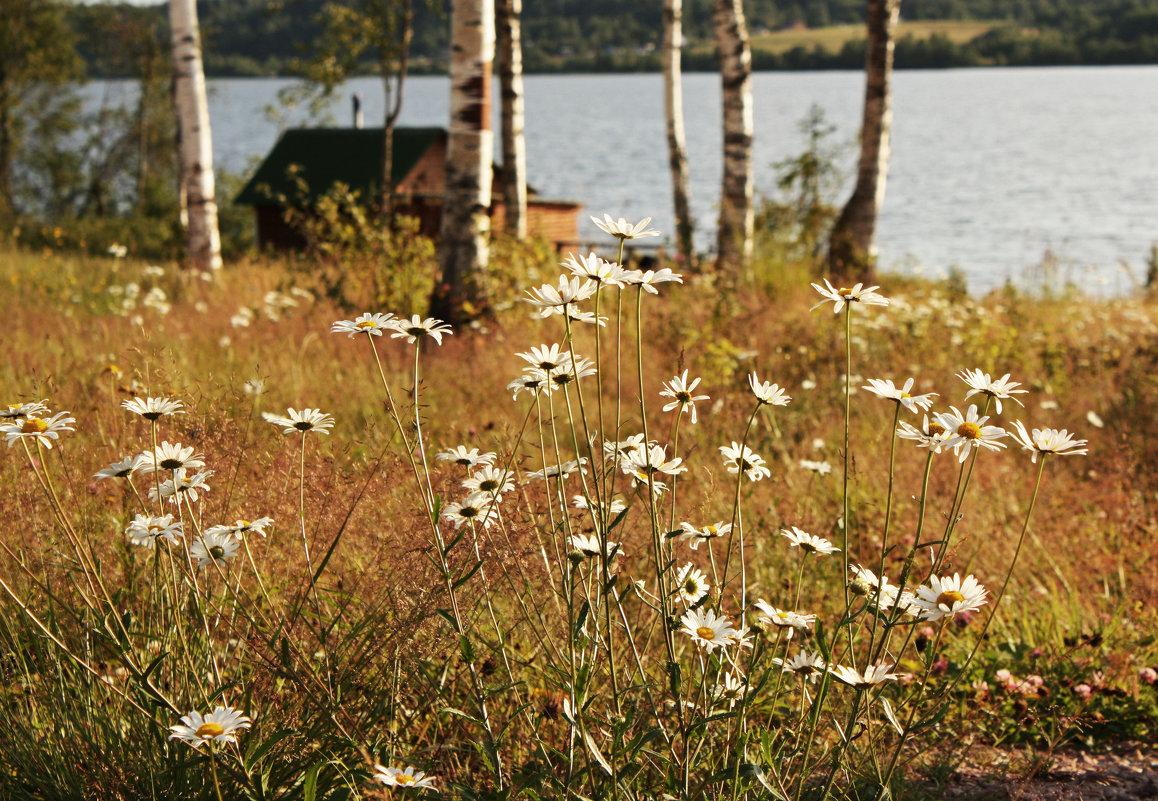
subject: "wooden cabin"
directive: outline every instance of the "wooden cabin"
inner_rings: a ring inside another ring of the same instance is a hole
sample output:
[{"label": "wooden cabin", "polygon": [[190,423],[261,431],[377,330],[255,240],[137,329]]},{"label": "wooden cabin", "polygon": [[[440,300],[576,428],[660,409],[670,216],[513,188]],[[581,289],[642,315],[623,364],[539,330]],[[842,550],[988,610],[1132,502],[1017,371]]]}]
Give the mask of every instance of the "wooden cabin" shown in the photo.
[{"label": "wooden cabin", "polygon": [[[384,153],[382,128],[314,128],[286,130],[234,202],[254,206],[257,244],[260,248],[295,249],[305,247],[304,235],[286,220],[286,208],[308,209],[337,183],[343,183],[370,204],[379,196]],[[446,168],[447,132],[440,128],[395,128],[392,161],[396,213],[419,219],[420,233],[435,238],[439,235]],[[579,241],[577,217],[582,205],[571,201],[544,199],[528,186],[528,235],[542,237],[559,249],[575,246]],[[493,166],[492,204],[489,209],[493,231],[502,231],[506,214],[502,198],[502,167]]]}]

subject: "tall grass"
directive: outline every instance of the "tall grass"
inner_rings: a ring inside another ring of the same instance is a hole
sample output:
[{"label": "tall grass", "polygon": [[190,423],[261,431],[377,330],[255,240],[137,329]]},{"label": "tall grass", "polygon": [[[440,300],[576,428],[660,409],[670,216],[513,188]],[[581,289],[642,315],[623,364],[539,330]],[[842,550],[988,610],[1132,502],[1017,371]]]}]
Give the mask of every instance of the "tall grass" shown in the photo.
[{"label": "tall grass", "polygon": [[[1148,501],[1125,488],[1146,441],[1122,420],[1141,425],[1147,386],[1121,356],[1130,332],[1153,329],[1149,307],[1132,302],[1095,306],[998,295],[982,303],[917,283],[888,291],[890,305],[826,301],[807,287],[779,292],[774,309],[737,299],[723,318],[707,277],[621,271],[596,260],[572,264],[582,277],[536,289],[484,331],[444,333],[434,321],[368,315],[335,324],[338,313],[274,266],[254,265],[209,285],[130,262],[53,259],[9,251],[4,268],[13,356],[0,371],[13,399],[70,408],[76,423],[53,441],[13,434],[4,462],[5,553],[0,762],[4,797],[368,798],[413,781],[410,791],[463,797],[756,798],[884,797],[900,792],[913,765],[948,731],[1006,740],[1018,714],[1072,731],[1087,705],[1126,691],[1143,714],[1149,687],[1134,677],[1154,652],[1105,649],[1134,639],[1154,587],[1128,565],[1153,556],[1139,530]],[[923,426],[902,401],[869,393],[867,379],[912,377],[914,397],[938,391],[937,411],[974,404],[1005,432],[1016,418],[1094,432],[1089,460],[1023,453],[1010,436],[988,432],[995,449],[973,446],[968,425],[959,441],[897,439],[898,422]],[[149,488],[177,477],[172,469],[95,481],[93,472],[123,458],[155,455],[179,441],[213,473],[197,500],[150,498]],[[1076,679],[1100,671],[1104,687],[1059,698],[1052,713],[1015,683],[998,686],[999,665],[1024,680],[1029,659]],[[202,744],[179,725],[220,707],[236,710],[252,723]],[[168,515],[181,523],[181,536],[143,548],[126,534],[135,518]],[[958,372],[975,368],[1021,382],[1011,399],[999,383],[967,400]],[[181,412],[149,421],[117,403],[132,396],[181,399]],[[952,581],[971,573],[988,593]],[[1096,411],[1107,431],[1092,430],[1085,411]],[[244,522],[273,517],[262,536]],[[49,416],[30,408],[12,426]],[[1113,385],[1092,387],[1084,375],[1108,376]],[[1064,593],[1088,593],[1072,609]],[[1084,549],[1057,547],[1080,535]]]}]

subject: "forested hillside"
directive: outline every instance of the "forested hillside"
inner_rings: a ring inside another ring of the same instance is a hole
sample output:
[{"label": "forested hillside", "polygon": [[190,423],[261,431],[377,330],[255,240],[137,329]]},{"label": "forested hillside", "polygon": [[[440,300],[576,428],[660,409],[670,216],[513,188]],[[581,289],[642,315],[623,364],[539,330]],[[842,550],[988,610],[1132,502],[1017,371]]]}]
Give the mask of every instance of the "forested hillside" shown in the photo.
[{"label": "forested hillside", "polygon": [[[899,68],[989,65],[1158,63],[1158,0],[905,0],[901,16],[906,22],[978,20],[987,24],[964,40],[951,26],[922,25],[901,33],[896,62]],[[537,0],[524,5],[524,51],[527,71],[657,70],[662,3],[613,0]],[[206,69],[217,75],[264,75],[293,73],[295,59],[307,55],[318,30],[316,16],[326,0],[203,0],[199,5],[206,44]],[[804,69],[859,68],[864,58],[860,30],[865,0],[750,0],[746,4],[756,69]],[[123,26],[126,18],[164,30],[164,6],[141,8],[114,4],[69,8],[91,74],[120,75],[126,69],[101,46],[108,26]],[[413,48],[416,71],[440,71],[445,60],[447,12],[442,1],[419,2]],[[689,69],[714,69],[711,35],[711,0],[684,0]],[[817,35],[800,37],[803,29],[813,30]]]}]

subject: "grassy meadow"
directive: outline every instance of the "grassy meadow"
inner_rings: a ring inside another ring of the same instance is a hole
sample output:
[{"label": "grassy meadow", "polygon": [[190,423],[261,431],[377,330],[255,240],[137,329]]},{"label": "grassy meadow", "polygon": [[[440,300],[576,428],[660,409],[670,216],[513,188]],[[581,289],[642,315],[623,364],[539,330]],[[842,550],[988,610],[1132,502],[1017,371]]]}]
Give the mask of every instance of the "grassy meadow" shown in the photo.
[{"label": "grassy meadow", "polygon": [[[463,798],[932,798],[972,743],[1038,750],[1158,737],[1158,473],[1158,307],[1146,296],[1098,300],[1060,291],[1031,296],[1010,288],[976,299],[955,284],[881,275],[879,291],[835,310],[804,272],[757,263],[753,278],[728,288],[709,273],[602,276],[597,294],[560,280],[556,258],[506,258],[491,320],[445,334],[428,322],[361,315],[422,313],[423,286],[393,287],[388,306],[336,304],[332,277],[264,257],[232,264],[209,280],[138,260],[0,245],[0,307],[6,312],[0,379],[9,413],[0,463],[0,799],[341,799],[418,795]],[[1089,453],[1067,455],[1034,436],[1019,445],[1015,421],[1030,430],[1066,429]],[[869,390],[871,379],[914,384],[891,399]],[[929,416],[961,413],[944,435],[922,425]],[[19,405],[39,402],[76,420],[57,431],[48,412]],[[992,378],[974,395],[959,374],[977,369]],[[126,458],[122,477],[94,476]]]}]

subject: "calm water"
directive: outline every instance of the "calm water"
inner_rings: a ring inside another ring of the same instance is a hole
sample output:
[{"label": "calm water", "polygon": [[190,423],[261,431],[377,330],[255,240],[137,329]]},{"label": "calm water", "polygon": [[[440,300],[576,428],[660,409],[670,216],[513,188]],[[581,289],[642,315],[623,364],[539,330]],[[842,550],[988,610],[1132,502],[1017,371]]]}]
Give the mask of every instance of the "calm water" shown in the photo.
[{"label": "calm water", "polygon": [[[1056,274],[1098,292],[1125,292],[1145,270],[1145,262],[1158,231],[1158,67],[906,71],[895,74],[893,154],[877,243],[884,266],[936,274],[958,265],[975,291],[983,291],[1009,280],[1031,284],[1040,281],[1047,252],[1059,266]],[[530,76],[526,79],[528,180],[543,196],[575,199],[586,205],[581,234],[594,239],[598,232],[585,215],[652,216],[661,231],[673,231],[673,215],[666,162],[660,75]],[[860,72],[764,73],[754,75],[756,185],[758,193],[775,194],[774,162],[798,154],[805,145],[796,125],[813,103],[821,105],[837,129],[834,141],[843,145],[842,168],[851,177],[863,86]],[[211,80],[215,154],[220,166],[241,172],[268,151],[280,132],[264,111],[287,81],[276,79]],[[712,243],[721,166],[719,77],[712,74],[685,74],[684,96],[693,201],[700,246]],[[407,83],[402,125],[447,125],[448,82],[444,77],[419,77]],[[349,125],[349,92],[363,93],[367,125],[381,124],[381,83],[365,78],[352,83],[332,114],[339,124]],[[94,95],[130,93],[131,86],[91,88]],[[317,124],[291,112],[288,124]]]}]

